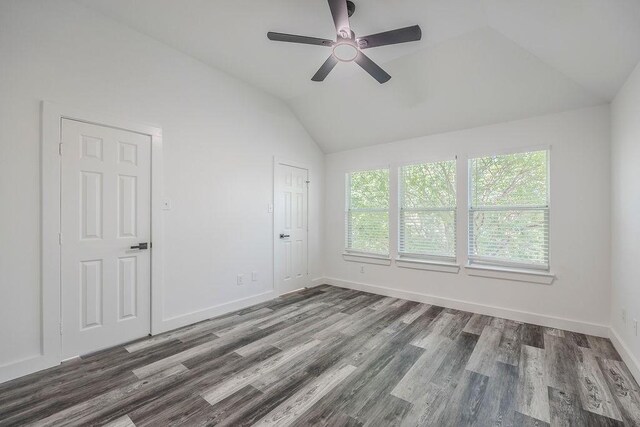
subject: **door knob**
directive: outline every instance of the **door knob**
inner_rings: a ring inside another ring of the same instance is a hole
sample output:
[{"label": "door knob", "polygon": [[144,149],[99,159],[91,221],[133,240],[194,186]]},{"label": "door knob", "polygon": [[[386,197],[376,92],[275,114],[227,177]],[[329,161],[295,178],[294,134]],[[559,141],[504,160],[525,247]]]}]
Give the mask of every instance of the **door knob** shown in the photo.
[{"label": "door knob", "polygon": [[144,250],[148,249],[148,243],[146,242],[142,243],[139,243],[139,244],[135,246],[131,246],[130,249],[137,249]]},{"label": "door knob", "polygon": [[290,235],[281,233],[280,236],[281,240],[282,239],[290,237]]}]

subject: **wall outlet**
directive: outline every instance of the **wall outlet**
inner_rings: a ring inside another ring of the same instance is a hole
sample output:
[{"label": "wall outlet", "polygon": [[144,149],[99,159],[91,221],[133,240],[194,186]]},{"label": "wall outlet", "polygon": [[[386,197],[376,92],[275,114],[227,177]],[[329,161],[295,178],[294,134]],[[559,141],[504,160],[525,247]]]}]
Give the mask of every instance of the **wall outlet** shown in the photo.
[{"label": "wall outlet", "polygon": [[365,270],[364,266],[361,266],[360,273],[364,273],[365,271]]},{"label": "wall outlet", "polygon": [[627,314],[625,309],[622,309],[621,312],[621,319],[624,324],[626,324],[627,318]]},{"label": "wall outlet", "polygon": [[254,271],[255,272],[252,272],[251,278],[253,282],[256,282],[258,279],[258,273]]},{"label": "wall outlet", "polygon": [[244,275],[242,274],[238,274],[237,277],[237,285],[241,286],[242,285],[244,284]]}]

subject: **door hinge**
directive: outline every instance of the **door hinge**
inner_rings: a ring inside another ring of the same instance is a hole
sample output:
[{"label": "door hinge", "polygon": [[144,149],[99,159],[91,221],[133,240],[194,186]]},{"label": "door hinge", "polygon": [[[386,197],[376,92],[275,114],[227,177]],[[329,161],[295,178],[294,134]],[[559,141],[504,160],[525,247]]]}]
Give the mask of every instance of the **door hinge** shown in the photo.
[{"label": "door hinge", "polygon": [[59,324],[59,330],[61,337],[63,334],[63,325],[61,321]]},{"label": "door hinge", "polygon": [[58,233],[59,241],[59,245],[63,244],[62,243],[62,234],[60,233]]},{"label": "door hinge", "polygon": [[61,141],[59,144],[59,155],[62,156],[63,148],[63,144]]}]

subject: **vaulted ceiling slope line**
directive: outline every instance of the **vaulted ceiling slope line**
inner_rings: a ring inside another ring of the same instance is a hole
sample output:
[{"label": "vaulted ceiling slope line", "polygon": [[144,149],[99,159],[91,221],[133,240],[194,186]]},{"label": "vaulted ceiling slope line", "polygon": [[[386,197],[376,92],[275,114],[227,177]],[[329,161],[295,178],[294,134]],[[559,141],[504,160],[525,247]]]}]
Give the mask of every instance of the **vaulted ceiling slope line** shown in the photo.
[{"label": "vaulted ceiling slope line", "polygon": [[[603,98],[586,89],[492,29],[485,28],[387,63],[385,67],[395,77],[382,88],[376,87],[375,83],[356,75],[328,85],[322,94],[305,95],[289,101],[294,112],[326,153],[415,137],[492,124],[607,103]],[[345,93],[349,94],[348,103],[335,102]]]},{"label": "vaulted ceiling slope line", "polygon": [[300,1],[293,0],[214,2],[198,0],[76,0],[120,22],[287,101],[296,115],[326,153],[410,137],[478,126],[606,103],[612,99],[640,59],[640,0],[416,0],[360,0],[351,22],[363,35],[415,24],[423,29],[423,41],[372,50],[370,56],[394,77],[384,85],[367,81],[363,70],[340,63],[322,85],[309,80],[327,56],[323,47],[271,43],[265,36],[269,30],[331,38],[335,31],[326,0]]}]

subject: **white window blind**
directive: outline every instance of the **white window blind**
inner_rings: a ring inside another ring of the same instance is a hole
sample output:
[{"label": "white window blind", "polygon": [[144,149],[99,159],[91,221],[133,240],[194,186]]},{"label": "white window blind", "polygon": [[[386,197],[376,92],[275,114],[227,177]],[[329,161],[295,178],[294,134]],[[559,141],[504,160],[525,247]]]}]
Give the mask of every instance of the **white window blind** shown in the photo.
[{"label": "white window blind", "polygon": [[456,164],[455,160],[405,166],[400,168],[399,179],[400,192],[399,197],[399,253],[400,257],[419,258],[455,262],[456,258]]},{"label": "white window blind", "polygon": [[520,268],[549,270],[549,211],[548,150],[469,159],[469,259],[470,263]]},{"label": "white window blind", "polygon": [[346,175],[346,210],[345,214],[346,230],[346,252],[359,254],[389,255],[389,169],[378,169],[365,171],[351,172]]}]

